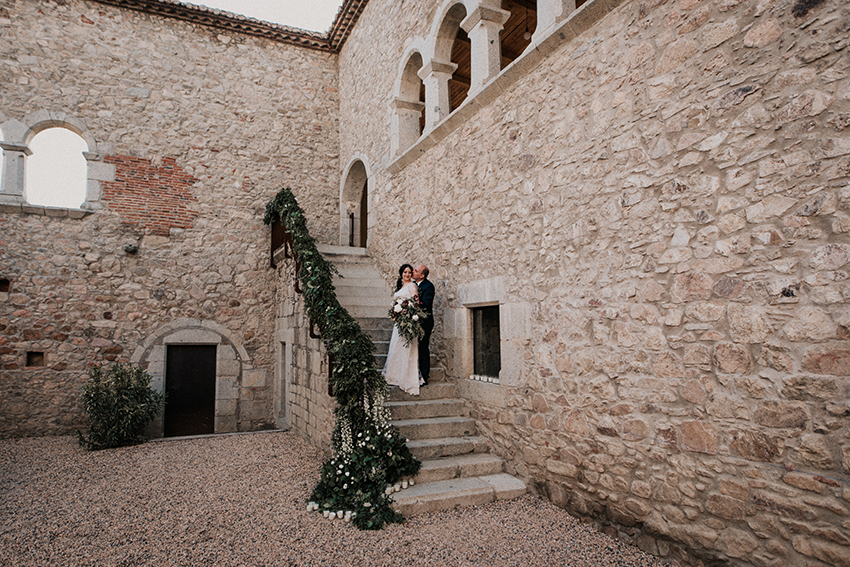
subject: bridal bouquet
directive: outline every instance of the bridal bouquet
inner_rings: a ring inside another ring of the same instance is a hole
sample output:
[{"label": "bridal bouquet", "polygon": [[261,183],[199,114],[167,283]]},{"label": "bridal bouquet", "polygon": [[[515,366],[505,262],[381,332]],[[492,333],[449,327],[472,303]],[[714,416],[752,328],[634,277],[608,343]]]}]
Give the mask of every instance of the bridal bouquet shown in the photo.
[{"label": "bridal bouquet", "polygon": [[422,327],[422,320],[428,316],[420,306],[415,298],[406,298],[400,297],[395,299],[388,313],[394,324],[398,327],[400,336],[404,339],[404,346],[409,347],[411,341],[419,339],[424,336],[424,331]]}]

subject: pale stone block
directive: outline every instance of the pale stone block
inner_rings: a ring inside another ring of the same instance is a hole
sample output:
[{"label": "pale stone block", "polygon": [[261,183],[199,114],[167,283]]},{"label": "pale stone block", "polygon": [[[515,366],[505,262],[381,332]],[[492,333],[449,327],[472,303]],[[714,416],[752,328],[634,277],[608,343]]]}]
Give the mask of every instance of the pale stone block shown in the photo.
[{"label": "pale stone block", "polygon": [[219,375],[216,381],[216,399],[239,399],[239,385],[236,376],[223,376]]},{"label": "pale stone block", "polygon": [[266,382],[267,374],[265,370],[253,370],[251,371],[247,371],[243,373],[243,379],[242,386],[246,388],[260,388],[266,386]]},{"label": "pale stone block", "polygon": [[238,376],[241,370],[241,366],[240,361],[236,360],[218,359],[216,373],[220,376]]},{"label": "pale stone block", "polygon": [[166,344],[219,344],[221,341],[221,336],[211,331],[200,328],[181,330],[170,334],[162,341]]},{"label": "pale stone block", "polygon": [[217,399],[215,402],[215,416],[220,417],[235,416],[238,408],[238,399]]},{"label": "pale stone block", "polygon": [[[499,374],[500,384],[507,386],[516,386],[520,385],[520,379],[522,371],[525,348],[516,340],[506,341],[502,339],[500,349],[501,353],[501,369]],[[470,351],[469,355],[470,361],[469,366],[472,367],[472,346],[470,343]]]},{"label": "pale stone block", "polygon": [[458,380],[457,384],[459,396],[465,399],[484,404],[490,407],[503,408],[507,408],[506,390],[502,385],[472,380]]},{"label": "pale stone block", "polygon": [[517,339],[527,339],[531,337],[531,304],[524,302],[513,302],[500,305],[500,336],[503,341],[509,341]]},{"label": "pale stone block", "polygon": [[102,181],[115,181],[115,165],[102,162],[103,161],[88,161],[87,176],[89,180]]},{"label": "pale stone block", "polygon": [[221,433],[230,433],[238,431],[237,423],[237,419],[235,415],[231,415],[229,416],[216,416],[214,419],[214,432],[218,434]]},{"label": "pale stone block", "polygon": [[467,284],[462,284],[458,286],[457,297],[458,303],[466,307],[481,305],[490,305],[505,302],[505,282],[503,277],[491,278],[493,279],[481,280]]}]

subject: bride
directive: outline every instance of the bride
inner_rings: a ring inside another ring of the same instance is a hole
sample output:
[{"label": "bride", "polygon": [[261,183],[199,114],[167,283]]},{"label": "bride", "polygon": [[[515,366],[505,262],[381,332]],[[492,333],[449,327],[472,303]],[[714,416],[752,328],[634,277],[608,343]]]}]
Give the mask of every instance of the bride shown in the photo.
[{"label": "bride", "polygon": [[[394,325],[385,366],[383,370],[387,383],[391,385],[396,385],[409,394],[418,395],[420,383],[418,364],[418,344],[415,340],[410,342],[409,346],[405,346],[403,338],[399,334],[398,326]],[[394,298],[412,298],[418,296],[418,288],[412,279],[413,267],[408,264],[403,264],[400,268]]]}]

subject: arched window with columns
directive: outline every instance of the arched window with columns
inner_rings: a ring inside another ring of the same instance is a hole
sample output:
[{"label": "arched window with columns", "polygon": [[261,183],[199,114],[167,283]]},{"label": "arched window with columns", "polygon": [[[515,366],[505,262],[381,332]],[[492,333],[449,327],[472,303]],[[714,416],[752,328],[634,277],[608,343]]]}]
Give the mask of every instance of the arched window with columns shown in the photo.
[{"label": "arched window with columns", "polygon": [[393,119],[392,126],[392,152],[394,156],[404,152],[420,138],[425,128],[425,87],[419,75],[423,65],[422,54],[418,51],[413,51],[407,58],[396,87],[396,95],[393,99],[392,104]]}]

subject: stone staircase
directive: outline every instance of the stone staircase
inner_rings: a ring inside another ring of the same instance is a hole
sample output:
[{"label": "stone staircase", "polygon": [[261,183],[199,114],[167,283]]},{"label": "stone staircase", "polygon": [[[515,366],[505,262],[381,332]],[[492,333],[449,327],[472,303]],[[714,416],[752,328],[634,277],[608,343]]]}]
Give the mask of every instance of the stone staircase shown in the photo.
[{"label": "stone staircase", "polygon": [[523,481],[505,473],[502,459],[490,453],[485,439],[476,435],[475,421],[467,417],[464,401],[456,398],[456,385],[449,382],[429,382],[428,386],[421,388],[419,396],[413,396],[393,387],[388,404],[393,417],[393,423],[408,440],[408,448],[422,463],[422,467],[415,479],[415,484],[394,494],[395,508],[405,515],[483,504],[496,500],[511,499],[525,494],[526,486]]},{"label": "stone staircase", "polygon": [[[515,498],[525,493],[527,489],[523,481],[505,473],[503,460],[490,453],[485,439],[477,435],[475,422],[467,416],[465,402],[457,397],[455,384],[446,381],[445,371],[433,359],[429,385],[421,388],[419,396],[411,396],[393,386],[387,406],[391,412],[393,423],[407,439],[410,450],[422,463],[422,468],[415,478],[415,484],[394,494],[395,508],[405,515],[476,505],[498,500]],[[392,330],[391,322],[387,316],[392,290],[382,278],[364,249],[334,246],[320,246],[319,251],[336,266],[343,277],[333,280],[339,301],[354,316],[376,345],[376,357],[379,367],[383,367]]]}]

